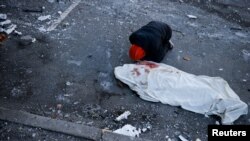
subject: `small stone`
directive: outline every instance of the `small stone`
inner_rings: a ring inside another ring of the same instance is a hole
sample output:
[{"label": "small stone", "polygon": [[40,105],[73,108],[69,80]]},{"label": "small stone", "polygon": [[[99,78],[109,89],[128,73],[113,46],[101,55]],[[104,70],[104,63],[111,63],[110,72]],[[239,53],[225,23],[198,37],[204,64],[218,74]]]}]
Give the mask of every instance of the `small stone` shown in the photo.
[{"label": "small stone", "polygon": [[220,124],[217,120],[215,123],[216,125],[220,125]]},{"label": "small stone", "polygon": [[201,141],[198,137],[195,141]]},{"label": "small stone", "polygon": [[223,71],[223,68],[219,68],[219,71]]},{"label": "small stone", "polygon": [[32,133],[32,134],[33,139],[36,135],[36,133]]},{"label": "small stone", "polygon": [[192,60],[191,59],[191,58],[187,56],[186,56],[182,58],[185,60],[188,61]]},{"label": "small stone", "polygon": [[66,118],[70,117],[70,114],[65,114],[64,117]]},{"label": "small stone", "polygon": [[60,109],[64,106],[62,104],[57,104],[57,109]]}]

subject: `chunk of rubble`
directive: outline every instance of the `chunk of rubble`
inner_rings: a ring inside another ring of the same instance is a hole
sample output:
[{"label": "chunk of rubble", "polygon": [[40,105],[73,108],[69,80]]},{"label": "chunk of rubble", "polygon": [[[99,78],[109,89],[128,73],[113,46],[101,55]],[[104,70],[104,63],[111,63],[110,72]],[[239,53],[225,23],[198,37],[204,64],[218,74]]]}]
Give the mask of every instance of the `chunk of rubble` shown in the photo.
[{"label": "chunk of rubble", "polygon": [[197,16],[191,15],[187,15],[188,18],[193,19],[197,19]]},{"label": "chunk of rubble", "polygon": [[124,119],[127,119],[130,114],[131,116],[131,112],[130,111],[126,111],[115,119],[117,120],[115,121],[120,121]]},{"label": "chunk of rubble", "polygon": [[14,34],[21,36],[22,34],[23,33],[16,30],[14,30]]},{"label": "chunk of rubble", "polygon": [[46,16],[42,16],[38,17],[39,22],[40,21],[44,21],[50,19],[51,19],[51,15],[44,15]]},{"label": "chunk of rubble", "polygon": [[178,136],[181,141],[189,141],[181,135]]},{"label": "chunk of rubble", "polygon": [[6,20],[7,19],[7,15],[5,14],[0,13],[0,19],[2,20]]},{"label": "chunk of rubble", "polygon": [[118,130],[112,131],[115,133],[124,135],[134,137],[139,137],[139,134],[141,134],[141,130],[140,127],[137,131],[136,127],[133,126],[129,124],[124,125],[122,128],[116,129]]},{"label": "chunk of rubble", "polygon": [[17,25],[13,24],[12,24],[6,29],[5,30],[6,34],[10,34],[11,33],[16,29]]},{"label": "chunk of rubble", "polygon": [[2,26],[6,25],[11,24],[11,20],[6,20],[1,22],[0,23],[1,27]]}]

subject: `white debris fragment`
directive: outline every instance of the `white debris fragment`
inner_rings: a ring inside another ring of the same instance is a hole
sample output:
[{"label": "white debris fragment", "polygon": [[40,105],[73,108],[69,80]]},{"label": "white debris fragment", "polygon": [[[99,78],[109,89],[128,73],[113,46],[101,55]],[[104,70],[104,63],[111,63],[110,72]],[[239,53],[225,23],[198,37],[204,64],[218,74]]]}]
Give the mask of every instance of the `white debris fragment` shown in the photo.
[{"label": "white debris fragment", "polygon": [[243,82],[247,82],[247,80],[246,79],[242,79]]},{"label": "white debris fragment", "polygon": [[76,105],[80,103],[79,102],[77,101],[72,104]]},{"label": "white debris fragment", "polygon": [[181,141],[189,141],[181,135],[178,136]]},{"label": "white debris fragment", "polygon": [[250,59],[250,52],[247,50],[243,49],[242,51],[244,60],[247,61]]},{"label": "white debris fragment", "polygon": [[71,60],[67,60],[67,63],[70,64],[74,64],[78,66],[81,66],[82,62],[82,61]]},{"label": "white debris fragment", "polygon": [[72,83],[68,81],[66,83],[67,87],[68,86],[72,85]]},{"label": "white debris fragment", "polygon": [[138,130],[133,126],[129,124],[124,125],[122,128],[121,128],[114,131],[113,132],[118,134],[127,135],[125,136],[139,137],[140,132],[141,134],[141,129],[139,128]]},{"label": "white debris fragment", "polygon": [[171,138],[168,138],[168,141],[172,141]]},{"label": "white debris fragment", "polygon": [[223,68],[219,68],[219,71],[223,71]]},{"label": "white debris fragment", "polygon": [[32,133],[32,134],[33,139],[36,135],[36,133]]},{"label": "white debris fragment", "polygon": [[60,15],[62,14],[62,11],[60,11],[56,12]]},{"label": "white debris fragment", "polygon": [[17,25],[13,24],[12,24],[7,28],[9,29],[5,30],[6,34],[10,34],[11,33],[16,29]]},{"label": "white debris fragment", "polygon": [[115,121],[120,121],[124,119],[127,119],[128,117],[131,113],[130,111],[126,111],[115,119],[117,120]]},{"label": "white debris fragment", "polygon": [[146,132],[147,130],[147,128],[143,128],[142,131],[142,132]]},{"label": "white debris fragment", "polygon": [[46,0],[50,3],[54,3],[56,1],[54,0]]},{"label": "white debris fragment", "polygon": [[11,20],[6,20],[1,22],[0,21],[0,25],[3,26],[9,24],[11,24]]},{"label": "white debris fragment", "polygon": [[0,13],[0,19],[2,20],[6,20],[7,19],[7,15],[5,14]]},{"label": "white debris fragment", "polygon": [[220,124],[217,120],[215,123],[216,125],[220,125]]},{"label": "white debris fragment", "polygon": [[51,15],[45,15],[47,16],[42,16],[38,17],[39,22],[40,21],[43,21],[49,19],[51,19]]},{"label": "white debris fragment", "polygon": [[37,29],[41,32],[47,32],[47,28],[46,30],[44,26],[41,27],[40,27]]},{"label": "white debris fragment", "polygon": [[197,19],[197,16],[191,15],[187,15],[188,18],[193,19]]},{"label": "white debris fragment", "polygon": [[69,114],[65,114],[64,117],[67,118],[71,116]]},{"label": "white debris fragment", "polygon": [[198,137],[195,141],[201,141]]},{"label": "white debris fragment", "polygon": [[23,33],[16,30],[13,32],[17,35],[21,36],[22,34]]}]

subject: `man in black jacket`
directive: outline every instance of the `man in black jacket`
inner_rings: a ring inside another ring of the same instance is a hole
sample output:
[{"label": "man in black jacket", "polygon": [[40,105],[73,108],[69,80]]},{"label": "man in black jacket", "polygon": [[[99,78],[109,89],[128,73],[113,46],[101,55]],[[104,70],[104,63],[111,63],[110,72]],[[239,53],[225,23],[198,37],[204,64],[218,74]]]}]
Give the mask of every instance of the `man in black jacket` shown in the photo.
[{"label": "man in black jacket", "polygon": [[162,22],[156,21],[152,21],[138,30],[134,32],[130,35],[129,39],[132,45],[130,48],[129,53],[130,58],[135,61],[144,60],[158,62],[162,61],[168,50],[172,49],[173,48],[173,44],[171,43],[170,39],[172,35],[172,29],[166,24]]}]

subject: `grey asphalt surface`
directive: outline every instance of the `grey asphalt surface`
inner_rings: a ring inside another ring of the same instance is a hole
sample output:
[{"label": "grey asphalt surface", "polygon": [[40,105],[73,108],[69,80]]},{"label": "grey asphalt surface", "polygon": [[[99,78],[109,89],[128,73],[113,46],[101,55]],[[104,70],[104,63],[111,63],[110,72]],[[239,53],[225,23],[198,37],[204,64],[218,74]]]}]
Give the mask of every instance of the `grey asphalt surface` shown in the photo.
[{"label": "grey asphalt surface", "polygon": [[[23,45],[19,36],[11,35],[9,39],[0,45],[0,106],[12,109],[25,111],[44,116],[88,125],[113,130],[120,128],[125,124],[130,124],[139,128],[151,126],[151,130],[142,133],[139,137],[155,140],[167,140],[166,135],[173,140],[178,140],[178,135],[182,135],[189,140],[207,140],[207,125],[220,121],[218,117],[209,117],[184,110],[178,107],[143,101],[127,87],[115,80],[113,73],[114,67],[128,63],[132,63],[127,54],[129,45],[128,37],[134,31],[152,20],[158,20],[168,23],[174,30],[172,39],[175,45],[174,49],[168,53],[163,62],[184,71],[198,75],[219,76],[225,79],[233,90],[238,94],[243,101],[250,105],[250,59],[243,56],[242,50],[250,51],[249,23],[246,19],[249,15],[249,2],[243,1],[237,5],[226,3],[232,11],[218,8],[222,5],[215,2],[210,4],[186,1],[182,2],[175,0],[107,0],[103,1],[97,0],[83,0],[55,30],[50,32],[41,32],[38,28],[47,27],[59,16],[58,11],[64,11],[71,5],[72,1],[60,0],[60,2],[32,1],[2,0],[0,4],[6,5],[6,8],[1,7],[1,13],[7,13],[9,18],[17,25],[17,30],[36,38],[36,42],[29,45]],[[127,109],[132,112],[131,116],[126,120],[119,122],[113,120]],[[45,6],[44,13],[32,13],[22,12],[23,8],[37,8]],[[234,124],[250,124],[250,114],[239,118]],[[20,125],[1,122],[0,129],[22,127]],[[30,137],[29,128],[25,129],[23,133],[14,130],[14,134],[24,134],[24,137],[20,136],[20,140],[27,140],[25,134]],[[1,133],[0,140],[12,139],[13,133]],[[41,21],[36,20],[40,15],[52,15],[51,20]],[[60,140],[60,135],[51,132],[48,137]],[[238,11],[238,15],[232,14],[232,18],[227,17],[227,12]],[[197,19],[191,19],[186,16],[190,14],[197,16]],[[186,56],[190,57],[190,62],[182,59]]]}]

